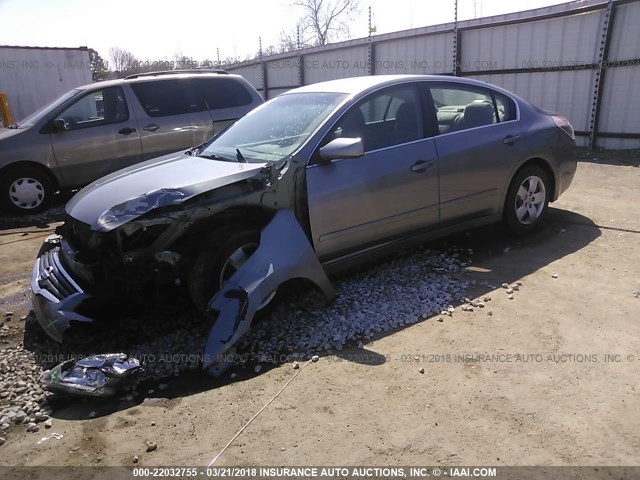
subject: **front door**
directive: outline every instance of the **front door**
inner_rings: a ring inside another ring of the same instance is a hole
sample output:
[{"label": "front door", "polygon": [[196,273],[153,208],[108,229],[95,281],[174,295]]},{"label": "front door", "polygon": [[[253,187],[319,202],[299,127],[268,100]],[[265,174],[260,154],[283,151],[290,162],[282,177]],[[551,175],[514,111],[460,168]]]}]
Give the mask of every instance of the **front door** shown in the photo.
[{"label": "front door", "polygon": [[57,114],[56,118],[63,119],[65,123],[65,130],[50,133],[50,138],[55,158],[65,185],[84,185],[105,175],[140,161],[142,157],[140,134],[136,127],[135,119],[130,113],[123,90],[119,85],[91,91],[85,94],[69,107]]},{"label": "front door", "polygon": [[433,138],[425,138],[424,117],[419,88],[411,83],[373,93],[350,108],[320,145],[325,144],[337,137],[350,138],[361,137],[365,148],[364,156],[358,158],[337,159],[326,165],[310,164],[306,171],[310,221],[315,249],[322,261],[421,228],[438,223],[438,160]]}]

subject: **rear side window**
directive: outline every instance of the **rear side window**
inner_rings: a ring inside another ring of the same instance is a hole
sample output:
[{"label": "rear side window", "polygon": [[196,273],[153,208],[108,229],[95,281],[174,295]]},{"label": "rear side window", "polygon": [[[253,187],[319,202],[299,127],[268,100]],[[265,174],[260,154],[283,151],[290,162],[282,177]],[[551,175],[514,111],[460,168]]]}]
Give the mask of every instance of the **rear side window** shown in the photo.
[{"label": "rear side window", "polygon": [[516,119],[516,111],[514,102],[508,97],[499,93],[479,88],[460,85],[439,85],[431,88],[431,93],[437,116],[439,133],[449,133],[493,124]]},{"label": "rear side window", "polygon": [[206,110],[204,99],[196,94],[194,87],[190,79],[177,79],[173,80],[169,80],[135,83],[131,83],[130,85],[141,104],[146,114],[152,117],[160,117],[177,115],[203,111]]},{"label": "rear side window", "polygon": [[199,96],[203,98],[209,110],[213,110],[245,106],[251,104],[253,100],[252,96],[242,83],[232,78],[223,78],[218,77],[214,78],[197,78],[193,79]]}]

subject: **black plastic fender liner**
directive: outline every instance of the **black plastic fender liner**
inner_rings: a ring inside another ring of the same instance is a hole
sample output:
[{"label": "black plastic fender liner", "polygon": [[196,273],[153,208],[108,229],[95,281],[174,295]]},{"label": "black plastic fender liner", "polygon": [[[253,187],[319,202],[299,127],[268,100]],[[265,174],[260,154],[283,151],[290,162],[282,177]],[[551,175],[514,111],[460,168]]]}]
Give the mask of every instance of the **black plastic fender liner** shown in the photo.
[{"label": "black plastic fender liner", "polygon": [[259,247],[244,264],[229,280],[212,299],[208,309],[219,312],[217,318],[209,334],[204,352],[203,368],[207,369],[212,375],[219,375],[230,364],[226,357],[236,342],[249,330],[256,311],[266,297],[283,283],[294,278],[305,278],[316,284],[322,291],[329,302],[334,299],[336,293],[306,236],[292,210],[279,210],[262,231]]}]

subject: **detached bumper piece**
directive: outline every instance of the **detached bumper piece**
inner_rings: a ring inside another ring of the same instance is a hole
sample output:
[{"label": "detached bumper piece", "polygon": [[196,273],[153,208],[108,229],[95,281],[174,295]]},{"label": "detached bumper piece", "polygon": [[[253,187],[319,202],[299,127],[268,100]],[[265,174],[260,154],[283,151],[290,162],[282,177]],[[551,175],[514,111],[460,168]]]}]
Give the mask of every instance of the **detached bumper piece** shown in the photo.
[{"label": "detached bumper piece", "polygon": [[31,279],[32,303],[38,321],[49,337],[58,342],[62,342],[65,333],[71,327],[71,322],[92,323],[93,320],[76,312],[80,305],[92,296],[83,291],[64,267],[60,258],[60,235],[52,235],[46,238],[34,264]]},{"label": "detached bumper piece", "polygon": [[129,358],[124,352],[114,354],[104,354],[88,357],[76,362],[72,360],[61,363],[49,371],[44,373],[41,380],[46,389],[53,392],[76,395],[95,397],[104,397],[113,396],[122,386],[135,380],[145,371],[137,359]]},{"label": "detached bumper piece", "polygon": [[250,328],[254,315],[265,298],[283,283],[294,278],[302,278],[310,280],[322,290],[328,301],[335,297],[335,291],[300,225],[291,210],[280,210],[262,231],[259,247],[213,298],[208,309],[220,312],[209,334],[204,353],[203,367],[212,375],[219,376],[230,364],[229,359],[233,351],[232,347]]}]

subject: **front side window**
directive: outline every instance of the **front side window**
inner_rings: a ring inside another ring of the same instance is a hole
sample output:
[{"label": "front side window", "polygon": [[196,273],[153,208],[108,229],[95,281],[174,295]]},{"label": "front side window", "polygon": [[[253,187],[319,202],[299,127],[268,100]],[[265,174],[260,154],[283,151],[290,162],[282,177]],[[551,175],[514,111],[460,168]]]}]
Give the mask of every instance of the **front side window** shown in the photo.
[{"label": "front side window", "polygon": [[146,114],[152,117],[161,117],[185,114],[207,110],[204,101],[204,100],[194,92],[194,87],[189,78],[178,79],[155,81],[131,83],[131,87],[136,95]]},{"label": "front side window", "polygon": [[387,89],[380,93],[375,93],[352,107],[341,119],[322,144],[325,144],[336,138],[361,138],[366,152],[401,144],[421,139],[424,135],[422,110],[418,92],[414,86],[410,85]]},{"label": "front side window", "polygon": [[439,133],[450,133],[516,119],[514,102],[509,98],[499,93],[471,86],[452,85],[450,86],[439,86],[431,87],[431,94],[436,112]]},{"label": "front side window", "polygon": [[81,94],[83,90],[79,89],[75,89],[68,92],[44,107],[43,107],[26,117],[18,123],[20,127],[28,127],[34,125],[47,116],[53,111],[72,98]]},{"label": "front side window", "polygon": [[62,118],[65,122],[68,130],[74,130],[117,123],[123,122],[129,120],[129,113],[124,93],[121,87],[109,87],[88,93],[58,115],[57,118]]},{"label": "front side window", "polygon": [[347,96],[340,93],[293,93],[279,96],[248,113],[230,127],[205,148],[200,154],[202,156],[234,161],[239,160],[238,150],[242,157],[248,161],[280,161],[295,152]]}]

